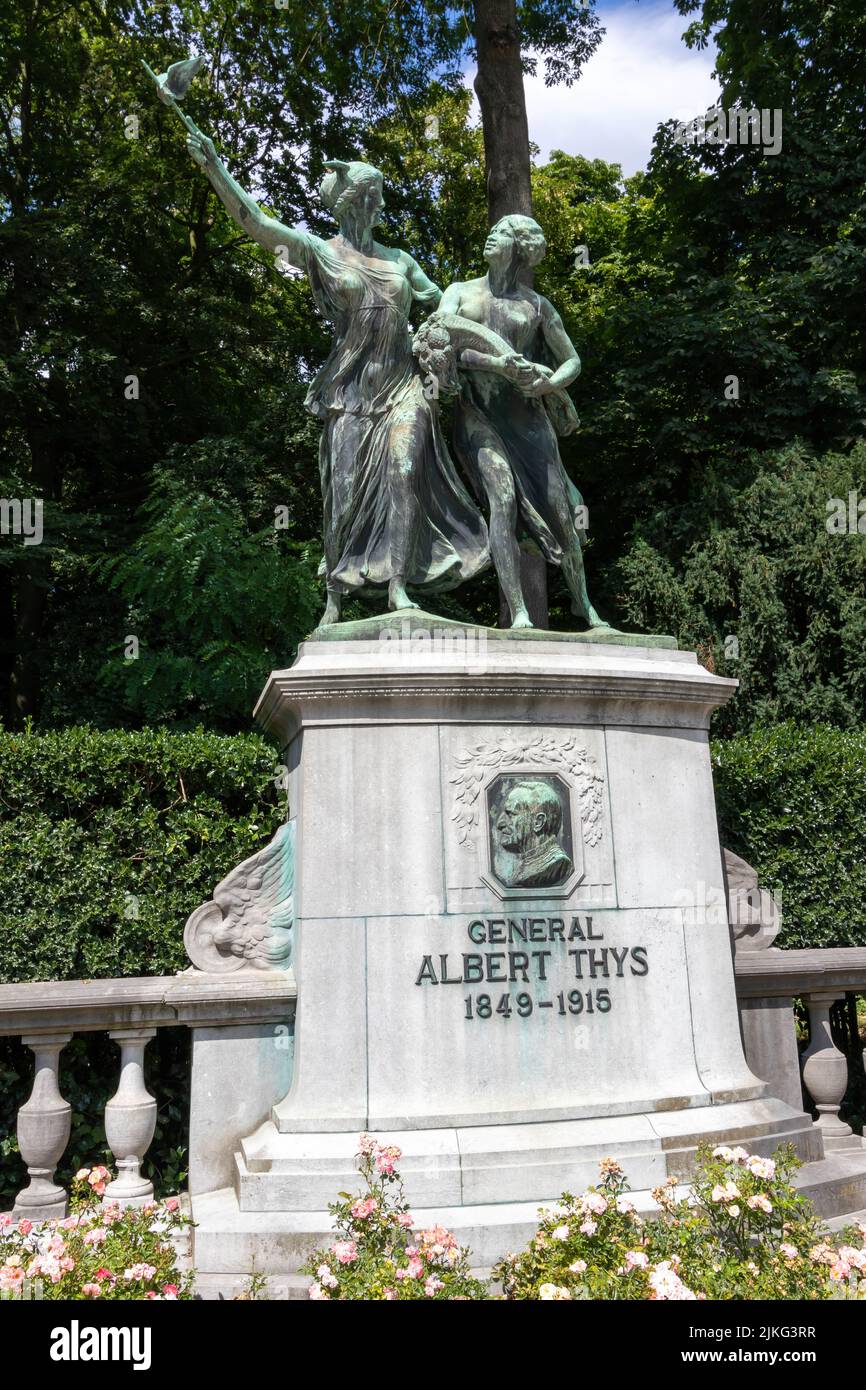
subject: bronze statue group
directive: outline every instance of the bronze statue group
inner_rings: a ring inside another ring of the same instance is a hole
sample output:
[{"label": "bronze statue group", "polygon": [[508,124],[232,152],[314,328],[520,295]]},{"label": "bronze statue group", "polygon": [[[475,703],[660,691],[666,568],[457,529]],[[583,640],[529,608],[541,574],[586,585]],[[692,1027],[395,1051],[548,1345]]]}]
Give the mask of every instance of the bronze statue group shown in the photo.
[{"label": "bronze statue group", "polygon": [[[386,589],[389,609],[417,607],[408,590],[424,595],[454,587],[480,573],[492,560],[515,628],[532,626],[521,585],[519,535],[531,538],[549,563],[560,566],[576,613],[591,627],[605,626],[588,599],[582,555],[585,530],[583,501],[563,467],[556,438],[579,423],[566,389],[580,372],[580,360],[552,303],[527,285],[528,274],[547,249],[540,225],[522,214],[504,217],[492,228],[484,247],[487,275],[440,291],[408,253],[381,245],[372,237],[383,207],[383,174],[365,162],[330,161],[321,198],[338,223],[339,233],[328,241],[267,216],[230,175],[211,141],[196,130],[188,136],[187,146],[234,220],[252,239],[308,275],[317,305],[335,331],[331,353],[309,388],[306,405],[322,424],[319,459],[324,510],[324,575],[328,602],[320,625],[339,622],[343,595]],[[475,495],[474,500],[458,474],[440,427],[439,398],[454,394],[453,450]],[[413,337],[409,318],[417,304],[430,313]]]}]

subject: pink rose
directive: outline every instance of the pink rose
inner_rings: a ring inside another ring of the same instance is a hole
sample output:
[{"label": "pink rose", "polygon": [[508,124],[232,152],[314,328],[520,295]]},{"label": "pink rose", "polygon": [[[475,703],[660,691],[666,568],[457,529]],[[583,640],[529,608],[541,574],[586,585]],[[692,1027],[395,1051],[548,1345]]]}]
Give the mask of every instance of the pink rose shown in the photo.
[{"label": "pink rose", "polygon": [[97,1298],[101,1296],[102,1290],[100,1285],[96,1283],[85,1283],[82,1287],[82,1293],[87,1297]]},{"label": "pink rose", "polygon": [[380,1173],[387,1175],[393,1174],[395,1164],[402,1156],[402,1152],[400,1148],[394,1145],[384,1147],[376,1146],[376,1165]]},{"label": "pink rose", "polygon": [[772,1213],[773,1209],[772,1204],[764,1193],[751,1195],[747,1200],[748,1207],[753,1210],[760,1210],[767,1214]]},{"label": "pink rose", "polygon": [[356,1242],[352,1240],[336,1242],[333,1248],[333,1252],[337,1259],[342,1264],[349,1264],[356,1260],[358,1254]]},{"label": "pink rose", "polygon": [[397,1218],[398,1223],[405,1228],[411,1228],[414,1223],[414,1219],[411,1213],[400,1213]]},{"label": "pink rose", "polygon": [[22,1218],[18,1223],[18,1232],[22,1235],[27,1235],[31,1233],[33,1229],[33,1223],[26,1218]]},{"label": "pink rose", "polygon": [[356,1219],[366,1219],[377,1209],[378,1205],[377,1199],[373,1197],[358,1200],[350,1207],[351,1213]]},{"label": "pink rose", "polygon": [[170,1197],[164,1203],[166,1210],[172,1213],[176,1212],[179,1208],[180,1204],[178,1198],[174,1197]]}]

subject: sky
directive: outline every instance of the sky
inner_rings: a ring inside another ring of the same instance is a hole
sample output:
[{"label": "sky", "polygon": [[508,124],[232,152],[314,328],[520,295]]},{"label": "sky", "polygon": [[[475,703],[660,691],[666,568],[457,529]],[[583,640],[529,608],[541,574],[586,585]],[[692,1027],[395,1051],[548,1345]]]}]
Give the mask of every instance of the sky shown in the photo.
[{"label": "sky", "polygon": [[538,77],[525,79],[530,140],[540,148],[543,163],[553,148],[621,164],[626,176],[646,167],[657,125],[672,117],[682,121],[699,115],[716,101],[719,88],[711,76],[715,51],[712,45],[703,51],[689,50],[680,38],[689,21],[674,10],[672,0],[599,0],[598,13],[606,34],[575,86],[545,88],[540,62]]}]

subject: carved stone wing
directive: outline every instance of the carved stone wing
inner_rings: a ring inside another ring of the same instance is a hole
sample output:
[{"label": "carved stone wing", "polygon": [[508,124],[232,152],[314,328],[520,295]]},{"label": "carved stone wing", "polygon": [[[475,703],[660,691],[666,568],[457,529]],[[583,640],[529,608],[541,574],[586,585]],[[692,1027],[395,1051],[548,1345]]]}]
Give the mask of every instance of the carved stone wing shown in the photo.
[{"label": "carved stone wing", "polygon": [[194,966],[206,973],[224,973],[245,969],[288,969],[291,961],[293,916],[295,821],[289,821],[280,828],[267,846],[232,870],[214,890],[213,900],[202,905],[191,914],[184,931],[185,949]]}]

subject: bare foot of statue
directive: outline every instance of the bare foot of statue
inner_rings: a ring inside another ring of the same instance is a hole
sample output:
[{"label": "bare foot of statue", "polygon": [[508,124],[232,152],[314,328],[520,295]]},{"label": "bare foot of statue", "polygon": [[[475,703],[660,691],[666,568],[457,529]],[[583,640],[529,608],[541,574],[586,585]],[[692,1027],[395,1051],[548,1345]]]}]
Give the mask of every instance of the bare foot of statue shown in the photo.
[{"label": "bare foot of statue", "polygon": [[402,580],[394,577],[389,583],[388,600],[388,606],[391,611],[395,611],[403,609],[418,609],[419,605],[409,598]]},{"label": "bare foot of statue", "polygon": [[591,604],[588,604],[586,608],[579,607],[575,604],[572,609],[576,616],[584,618],[590,628],[600,628],[605,629],[610,628],[611,624],[603,620]]},{"label": "bare foot of statue", "polygon": [[319,623],[320,627],[331,625],[339,622],[341,615],[341,604],[340,595],[329,592],[325,611]]},{"label": "bare foot of statue", "polygon": [[511,624],[512,629],[527,628],[533,628],[533,622],[525,607],[520,607],[513,616]]}]

